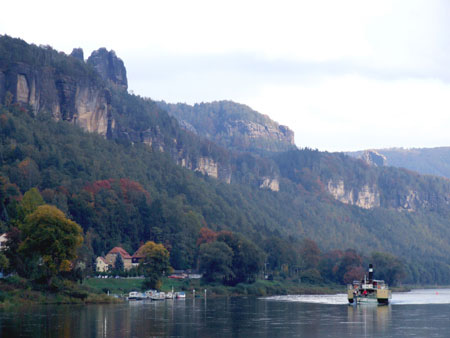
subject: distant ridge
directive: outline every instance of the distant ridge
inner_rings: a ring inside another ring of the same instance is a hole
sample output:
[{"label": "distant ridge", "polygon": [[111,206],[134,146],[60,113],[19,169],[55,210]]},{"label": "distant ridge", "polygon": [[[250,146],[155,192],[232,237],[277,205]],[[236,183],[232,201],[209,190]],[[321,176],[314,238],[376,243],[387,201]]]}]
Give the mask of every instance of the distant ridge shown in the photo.
[{"label": "distant ridge", "polygon": [[199,135],[217,143],[229,149],[241,151],[247,151],[259,153],[272,152],[280,152],[295,149],[294,138],[294,132],[286,126],[280,125],[268,117],[255,111],[248,106],[230,101],[216,101],[209,103],[203,103],[191,105],[181,103],[171,104],[162,101],[157,104],[178,120],[183,127]]},{"label": "distant ridge", "polygon": [[[385,157],[386,161],[385,165],[397,167],[415,171],[422,174],[441,176],[448,178],[450,178],[450,147],[437,147],[433,148],[413,148],[409,149],[401,148],[376,149],[375,151]],[[347,155],[354,157],[361,158],[361,157],[365,151],[357,151],[355,152],[346,152]]]}]

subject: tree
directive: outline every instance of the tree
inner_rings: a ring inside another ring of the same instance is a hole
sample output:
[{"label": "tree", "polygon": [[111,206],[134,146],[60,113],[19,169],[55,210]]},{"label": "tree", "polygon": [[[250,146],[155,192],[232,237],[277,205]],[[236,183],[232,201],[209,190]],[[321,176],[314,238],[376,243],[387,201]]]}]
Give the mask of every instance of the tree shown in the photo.
[{"label": "tree", "polygon": [[197,246],[200,246],[201,244],[214,242],[217,238],[218,234],[212,230],[206,227],[202,227],[199,232],[199,235],[197,241]]},{"label": "tree", "polygon": [[4,254],[0,252],[0,272],[2,272],[9,267],[9,262],[8,258]]},{"label": "tree", "polygon": [[[347,249],[344,253],[339,263],[336,273],[337,278],[340,283],[344,283],[349,282],[348,278],[349,279],[355,278],[362,270],[357,268],[362,268],[362,258],[355,250],[351,249]],[[347,277],[345,277],[346,275],[347,273]]]},{"label": "tree", "polygon": [[241,282],[254,282],[259,271],[261,271],[264,263],[265,257],[264,253],[252,242],[243,238],[240,238],[238,247],[234,251],[233,262],[233,266],[232,266],[235,277],[232,284],[235,284]]},{"label": "tree", "polygon": [[226,282],[231,280],[235,277],[232,269],[233,251],[226,243],[217,240],[216,242],[201,244],[199,254],[200,267],[204,272],[204,278],[208,281],[212,282],[215,281]]},{"label": "tree", "polygon": [[300,253],[303,264],[303,268],[306,269],[317,269],[319,261],[320,261],[320,250],[315,241],[308,239],[304,239],[301,245],[300,249]]},{"label": "tree", "polygon": [[124,271],[124,263],[121,254],[118,253],[116,257],[115,263],[114,266],[115,270],[120,273]]},{"label": "tree", "polygon": [[170,271],[170,255],[167,249],[161,244],[157,244],[152,241],[148,241],[141,247],[139,251],[143,256],[142,260],[139,266],[140,270],[143,271],[146,278],[144,285],[146,287],[157,289],[161,288],[161,278],[165,273]]},{"label": "tree", "polygon": [[376,276],[376,279],[380,279],[385,280],[385,282],[391,285],[396,285],[406,275],[405,270],[404,264],[396,257],[388,253],[376,252],[371,253],[371,261],[374,267],[374,276]]},{"label": "tree", "polygon": [[42,196],[37,188],[32,188],[26,192],[25,193],[19,205],[19,217],[23,220],[24,220],[26,216],[32,213],[36,210],[38,206],[45,204],[44,200]]},{"label": "tree", "polygon": [[19,226],[24,239],[19,248],[19,252],[24,253],[27,257],[34,258],[38,258],[43,267],[42,274],[42,278],[50,285],[54,276],[55,276],[61,271],[69,271],[71,268],[71,261],[76,258],[76,250],[83,243],[82,231],[81,227],[76,223],[66,217],[60,210],[53,206],[47,205],[42,205],[25,218],[25,222]]},{"label": "tree", "polygon": [[268,269],[273,271],[277,270],[280,271],[283,264],[287,264],[290,266],[294,266],[298,264],[298,258],[296,252],[293,247],[292,244],[285,240],[278,237],[273,236],[264,241],[264,247],[267,257]]}]

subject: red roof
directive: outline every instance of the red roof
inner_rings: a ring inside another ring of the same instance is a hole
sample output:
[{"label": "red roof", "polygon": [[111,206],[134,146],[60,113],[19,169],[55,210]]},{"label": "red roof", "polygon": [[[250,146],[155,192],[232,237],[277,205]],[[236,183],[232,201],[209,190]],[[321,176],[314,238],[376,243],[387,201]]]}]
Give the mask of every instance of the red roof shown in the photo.
[{"label": "red roof", "polygon": [[108,254],[119,254],[123,257],[121,258],[126,258],[131,259],[131,257],[128,253],[127,251],[120,247],[115,247],[109,251]]},{"label": "red roof", "polygon": [[144,256],[144,254],[142,253],[144,245],[142,245],[142,246],[138,248],[138,250],[134,253],[132,257],[135,258],[143,258]]}]

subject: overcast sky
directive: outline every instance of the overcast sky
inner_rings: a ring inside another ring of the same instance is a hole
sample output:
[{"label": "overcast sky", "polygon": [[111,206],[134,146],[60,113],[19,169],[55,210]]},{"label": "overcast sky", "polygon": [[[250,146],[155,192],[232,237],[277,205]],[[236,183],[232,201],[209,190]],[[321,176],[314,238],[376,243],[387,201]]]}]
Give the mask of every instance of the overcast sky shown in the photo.
[{"label": "overcast sky", "polygon": [[115,50],[127,68],[129,89],[142,96],[173,103],[180,102],[192,103],[226,99],[245,104],[294,130],[297,146],[332,151],[340,151],[392,147],[421,147],[450,146],[450,1],[422,0],[330,1],[233,1],[173,1],[53,1],[8,1],[1,6],[0,33],[22,38],[29,43],[49,45],[58,50],[70,53],[74,47],[82,47],[87,58],[93,50],[103,47]]}]

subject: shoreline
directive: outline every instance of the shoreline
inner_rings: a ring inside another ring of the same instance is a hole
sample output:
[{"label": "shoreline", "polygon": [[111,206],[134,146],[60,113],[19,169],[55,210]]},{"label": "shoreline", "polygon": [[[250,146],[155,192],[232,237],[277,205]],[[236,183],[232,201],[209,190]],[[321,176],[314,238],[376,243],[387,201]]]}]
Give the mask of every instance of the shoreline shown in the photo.
[{"label": "shoreline", "polygon": [[[67,281],[60,290],[49,290],[42,287],[36,287],[26,280],[12,277],[14,278],[0,280],[0,308],[29,305],[68,304],[78,305],[97,304],[107,304],[122,303],[130,291],[136,291],[141,289],[143,279],[135,278],[109,278],[105,279],[99,278],[86,278],[82,284]],[[303,295],[334,294],[345,293],[345,286],[333,284],[316,284],[298,283],[287,280],[278,280],[272,281],[258,280],[251,284],[240,283],[235,286],[226,286],[219,284],[207,284],[199,280],[174,280],[164,277],[161,291],[167,292],[173,288],[176,291],[184,291],[188,299],[194,298],[193,289],[196,291],[195,298],[204,298],[205,290],[208,298],[239,297],[261,297],[291,295]],[[450,286],[423,285],[404,285],[391,288],[392,292],[404,293],[419,289],[450,289]]]}]

